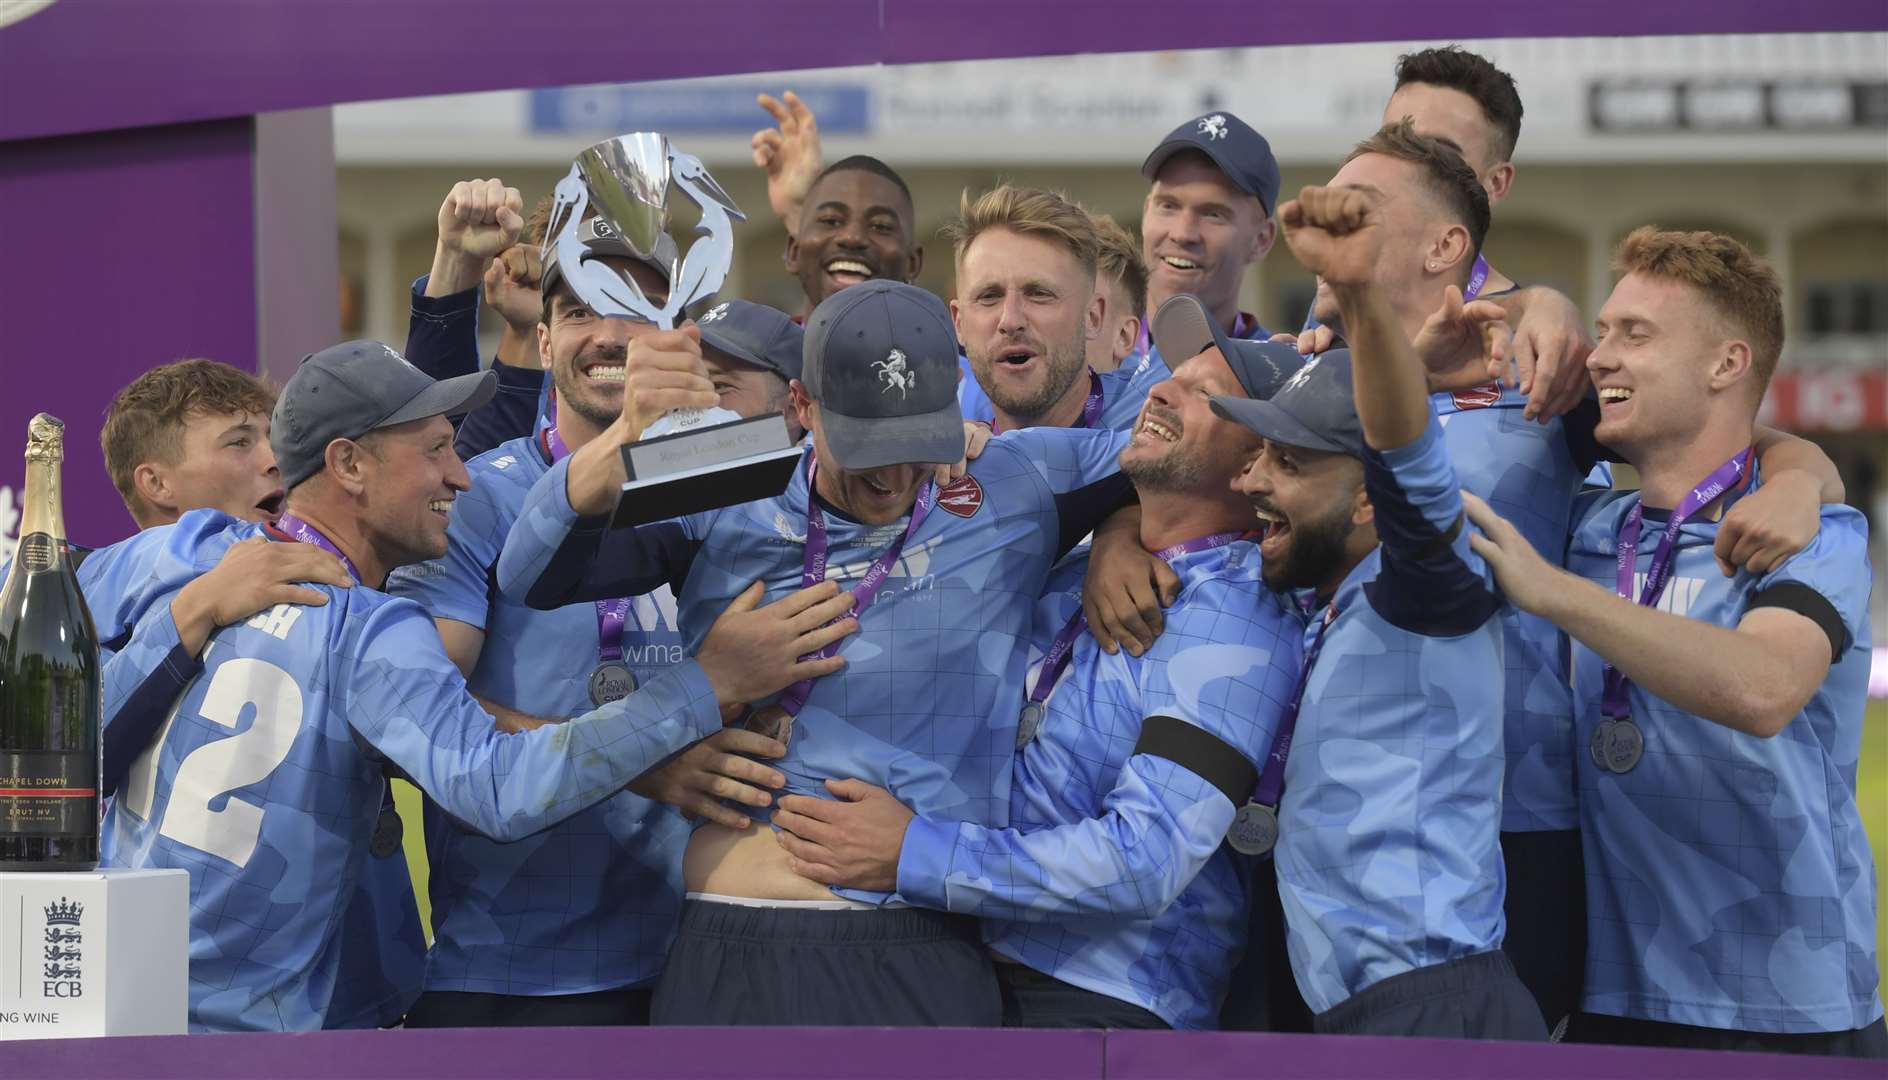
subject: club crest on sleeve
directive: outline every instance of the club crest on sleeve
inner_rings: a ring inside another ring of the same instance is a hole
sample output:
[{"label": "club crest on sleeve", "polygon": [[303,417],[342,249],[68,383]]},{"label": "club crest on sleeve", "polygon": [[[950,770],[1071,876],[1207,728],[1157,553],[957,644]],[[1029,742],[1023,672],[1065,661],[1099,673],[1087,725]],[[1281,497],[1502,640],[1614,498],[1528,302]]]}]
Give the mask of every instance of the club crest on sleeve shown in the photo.
[{"label": "club crest on sleeve", "polygon": [[1490,383],[1468,389],[1456,391],[1450,395],[1457,410],[1468,410],[1492,407],[1500,403],[1502,396],[1502,390],[1498,384]]},{"label": "club crest on sleeve", "polygon": [[984,492],[978,480],[973,476],[966,474],[942,490],[939,495],[938,507],[961,518],[970,518],[980,509],[984,500]]}]

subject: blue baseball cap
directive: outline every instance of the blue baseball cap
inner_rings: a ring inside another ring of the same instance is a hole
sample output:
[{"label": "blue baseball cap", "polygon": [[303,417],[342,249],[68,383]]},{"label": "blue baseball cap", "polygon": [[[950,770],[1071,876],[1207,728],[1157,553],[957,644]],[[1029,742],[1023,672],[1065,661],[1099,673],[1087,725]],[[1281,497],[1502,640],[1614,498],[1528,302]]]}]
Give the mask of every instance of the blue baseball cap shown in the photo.
[{"label": "blue baseball cap", "polygon": [[958,345],[948,310],[940,299],[919,287],[886,279],[874,279],[839,291],[822,302],[806,320],[802,372],[806,392],[819,406],[826,445],[841,468],[859,470],[899,464],[954,463],[964,456],[962,417],[957,399]]},{"label": "blue baseball cap", "polygon": [[1145,159],[1141,171],[1148,180],[1155,179],[1163,165],[1177,152],[1195,150],[1206,154],[1238,189],[1258,198],[1268,216],[1275,211],[1281,183],[1280,169],[1267,139],[1230,112],[1214,112],[1187,121],[1168,134]]},{"label": "blue baseball cap", "polygon": [[496,375],[488,370],[441,380],[429,378],[393,349],[377,341],[357,340],[336,345],[305,357],[278,397],[272,416],[271,444],[285,488],[291,489],[322,470],[327,446],[336,439],[357,439],[373,431],[416,420],[467,413],[489,401],[496,390]]},{"label": "blue baseball cap", "polygon": [[1304,359],[1291,344],[1230,338],[1206,310],[1202,302],[1191,294],[1176,294],[1163,303],[1150,322],[1150,337],[1170,369],[1216,345],[1250,399],[1270,399],[1304,364]]},{"label": "blue baseball cap", "polygon": [[[597,258],[616,257],[641,262],[656,271],[666,283],[671,281],[674,268],[679,260],[676,243],[666,232],[658,235],[652,252],[646,254],[638,251],[608,219],[594,216],[577,224],[577,238],[584,246],[589,255]],[[548,238],[541,250],[540,292],[546,296],[564,279],[564,273],[557,260],[555,238]]]},{"label": "blue baseball cap", "polygon": [[1268,401],[1220,395],[1211,399],[1212,408],[1219,416],[1242,425],[1270,441],[1293,447],[1364,457],[1366,445],[1354,402],[1350,353],[1347,349],[1334,349],[1309,359]]},{"label": "blue baseball cap", "polygon": [[717,303],[694,320],[701,333],[704,346],[726,355],[739,362],[772,372],[789,381],[801,378],[805,331],[786,314],[770,306],[734,299]]}]

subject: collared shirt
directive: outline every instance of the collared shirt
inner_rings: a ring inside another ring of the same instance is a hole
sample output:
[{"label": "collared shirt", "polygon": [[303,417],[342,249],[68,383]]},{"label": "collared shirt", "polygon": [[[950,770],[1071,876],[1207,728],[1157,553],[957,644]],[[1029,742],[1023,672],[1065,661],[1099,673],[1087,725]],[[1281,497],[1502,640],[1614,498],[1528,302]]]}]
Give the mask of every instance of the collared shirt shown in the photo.
[{"label": "collared shirt", "polygon": [[[1881,1017],[1873,861],[1854,796],[1871,656],[1868,604],[1871,583],[1865,520],[1849,506],[1823,506],[1820,531],[1810,545],[1767,574],[1723,576],[1712,553],[1719,521],[1701,514],[1682,525],[1660,609],[1708,624],[1732,629],[1754,608],[1779,605],[1809,616],[1831,637],[1833,662],[1804,709],[1774,738],[1760,738],[1687,713],[1629,683],[1630,714],[1644,736],[1644,758],[1624,775],[1601,770],[1584,750],[1601,716],[1601,658],[1574,641],[1577,764],[1586,860],[1589,939],[1584,1008],[1594,1012],[1707,1027],[1797,1034],[1859,1029]],[[1621,521],[1639,501],[1637,492],[1606,492],[1593,499],[1572,537],[1567,568],[1611,590],[1616,586],[1615,541]],[[1642,543],[1637,569],[1641,580],[1650,565],[1652,544]],[[1661,527],[1663,514],[1647,509],[1648,534]]]},{"label": "collared shirt", "polygon": [[[1267,753],[1299,671],[1301,620],[1260,583],[1257,545],[1244,540],[1172,560],[1183,585],[1160,636],[1144,656],[1107,655],[1083,632],[1051,697],[1041,728],[1016,756],[1008,829],[919,816],[907,829],[898,875],[900,893],[917,903],[984,917],[986,939],[995,951],[1063,981],[1146,1008],[1179,1029],[1214,1028],[1233,965],[1244,948],[1251,862],[1222,843],[1237,807],[1215,784],[1168,758],[1136,751],[1144,719],[1162,716],[1202,730],[1257,768]],[[1085,556],[1060,565],[1037,614],[1033,653],[1041,654],[1079,606]]]},{"label": "collared shirt", "polygon": [[[425,824],[435,938],[425,974],[427,990],[523,995],[573,994],[650,985],[659,974],[674,934],[683,892],[680,861],[688,830],[678,811],[623,791],[542,832],[504,844],[464,829],[428,799]],[[551,468],[540,439],[526,436],[503,444],[467,463],[473,486],[456,499],[447,529],[449,552],[439,559],[402,568],[389,577],[388,593],[417,601],[431,616],[465,623],[485,633],[484,648],[466,684],[480,697],[533,716],[564,718],[590,711],[589,680],[600,662],[597,605],[585,602],[543,612],[514,603],[490,585],[502,543],[519,513],[532,484]],[[672,596],[665,588],[631,600],[621,638],[622,661],[641,687],[685,659]]]}]

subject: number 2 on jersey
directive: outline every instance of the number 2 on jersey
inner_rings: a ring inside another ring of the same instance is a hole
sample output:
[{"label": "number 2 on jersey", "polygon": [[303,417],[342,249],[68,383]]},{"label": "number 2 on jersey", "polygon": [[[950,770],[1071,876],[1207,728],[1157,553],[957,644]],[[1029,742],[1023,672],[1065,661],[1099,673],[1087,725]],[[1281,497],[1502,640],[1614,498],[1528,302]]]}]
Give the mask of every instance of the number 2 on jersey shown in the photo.
[{"label": "number 2 on jersey", "polygon": [[[198,711],[202,718],[233,730],[246,707],[255,706],[255,719],[245,732],[200,746],[177,766],[159,832],[163,836],[244,867],[255,850],[264,812],[262,807],[231,794],[222,810],[209,808],[216,796],[265,780],[286,757],[300,729],[303,709],[302,691],[289,674],[274,664],[251,658],[234,658],[217,666]],[[162,748],[177,717],[175,707],[160,733],[135,764],[122,795],[127,810],[148,821],[154,799],[156,774]]]}]

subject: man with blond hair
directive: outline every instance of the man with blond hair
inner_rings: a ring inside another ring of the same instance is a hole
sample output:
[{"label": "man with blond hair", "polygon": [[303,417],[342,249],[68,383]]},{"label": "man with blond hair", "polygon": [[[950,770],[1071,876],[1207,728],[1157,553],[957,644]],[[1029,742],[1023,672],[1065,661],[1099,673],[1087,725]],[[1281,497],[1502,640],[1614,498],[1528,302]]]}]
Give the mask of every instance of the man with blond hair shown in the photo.
[{"label": "man with blond hair", "polygon": [[1726,576],[1713,550],[1724,514],[1767,481],[1754,453],[1755,419],[1784,339],[1781,291],[1775,272],[1736,240],[1708,232],[1662,232],[1648,226],[1629,235],[1614,257],[1622,278],[1598,316],[1599,344],[1587,363],[1601,406],[1596,436],[1639,470],[1641,491],[1601,491],[1577,514],[1563,572],[1485,504],[1465,495],[1468,514],[1486,536],[1472,540],[1511,602],[1556,624],[1574,639],[1575,719],[1590,940],[1583,1005],[1569,1032],[1578,1041],[1877,1057],[1888,1056],[1877,965],[1872,861],[1854,797],[1869,664],[1867,525],[1853,508],[1824,505],[1817,535],[1796,554]]},{"label": "man with blond hair", "polygon": [[972,377],[959,383],[959,398],[965,419],[990,422],[998,432],[1028,427],[1129,428],[1146,398],[1147,388],[1167,375],[1165,365],[1100,372],[1091,365],[1090,356],[1103,342],[1108,301],[1098,290],[1101,244],[1094,219],[1081,207],[1058,192],[1004,184],[977,197],[962,195],[958,220],[945,226],[943,236],[953,244],[956,272],[956,297],[949,305]]},{"label": "man with blond hair", "polygon": [[1094,214],[1093,219],[1098,242],[1097,293],[1103,301],[1101,332],[1089,345],[1088,356],[1090,366],[1099,372],[1113,371],[1131,359],[1138,363],[1141,330],[1147,310],[1147,271],[1143,262],[1139,240],[1108,214]]}]

